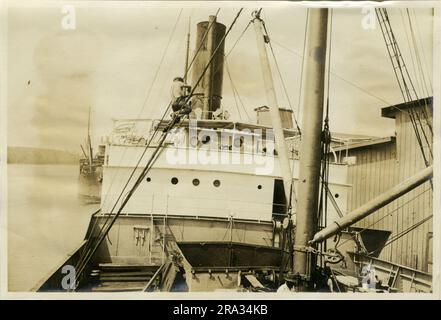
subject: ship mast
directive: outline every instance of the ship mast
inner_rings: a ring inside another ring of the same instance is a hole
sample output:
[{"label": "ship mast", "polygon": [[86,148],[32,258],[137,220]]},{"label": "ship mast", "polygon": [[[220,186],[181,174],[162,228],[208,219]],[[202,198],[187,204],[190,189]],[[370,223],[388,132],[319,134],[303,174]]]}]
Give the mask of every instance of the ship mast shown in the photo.
[{"label": "ship mast", "polygon": [[[265,88],[265,92],[270,113],[277,151],[284,185],[284,189],[286,200],[288,203],[291,196],[292,173],[289,161],[288,151],[284,135],[277,99],[272,76],[270,64],[266,48],[266,37],[264,34],[264,27],[262,19],[260,17],[260,10],[252,14],[254,15],[253,23],[255,30],[259,55]],[[285,204],[285,205],[287,209],[287,202]]]},{"label": "ship mast", "polygon": [[284,278],[284,252],[286,239],[289,248],[290,256],[289,258],[292,262],[292,249],[291,232],[293,224],[292,220],[291,210],[293,187],[292,183],[293,179],[292,170],[290,164],[288,150],[284,135],[281,117],[270,66],[266,45],[270,40],[266,32],[263,20],[260,17],[261,8],[259,11],[253,12],[253,22],[255,30],[259,55],[263,77],[267,101],[271,119],[278,156],[281,173],[283,181],[285,197],[284,210],[288,224],[285,230],[285,236],[282,243],[282,255],[279,282]]},{"label": "ship mast", "polygon": [[319,192],[321,157],[320,147],[322,130],[324,97],[326,53],[328,14],[328,9],[309,9],[309,17],[307,27],[307,45],[305,55],[306,62],[304,95],[303,102],[303,116],[302,137],[300,151],[297,208],[296,227],[294,249],[293,271],[298,277],[297,291],[308,291],[313,269],[315,265],[315,258],[309,249],[308,242],[312,239],[317,228],[317,219]]},{"label": "ship mast", "polygon": [[184,83],[187,83],[188,67],[189,63],[189,59],[190,41],[190,33],[191,17],[189,17],[189,22],[188,27],[187,38],[185,63],[184,78]]},{"label": "ship mast", "polygon": [[91,107],[89,106],[88,124],[88,133],[87,140],[89,155],[89,163],[91,167],[93,163],[93,152],[91,143],[90,130],[90,125],[91,111]]}]

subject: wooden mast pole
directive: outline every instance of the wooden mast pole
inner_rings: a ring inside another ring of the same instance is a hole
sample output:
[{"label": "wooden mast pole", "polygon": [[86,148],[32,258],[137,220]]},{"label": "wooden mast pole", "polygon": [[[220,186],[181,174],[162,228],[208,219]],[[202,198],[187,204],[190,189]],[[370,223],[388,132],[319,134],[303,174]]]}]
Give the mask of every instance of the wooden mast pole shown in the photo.
[{"label": "wooden mast pole", "polygon": [[328,15],[328,9],[309,9],[309,17],[307,27],[307,36],[305,82],[303,104],[303,121],[300,154],[296,225],[294,252],[293,271],[300,280],[296,286],[297,291],[308,291],[311,278],[311,273],[315,265],[315,256],[309,250],[308,244],[317,230],[317,220],[320,176],[321,158],[321,152],[320,148],[323,118],[326,54]]}]

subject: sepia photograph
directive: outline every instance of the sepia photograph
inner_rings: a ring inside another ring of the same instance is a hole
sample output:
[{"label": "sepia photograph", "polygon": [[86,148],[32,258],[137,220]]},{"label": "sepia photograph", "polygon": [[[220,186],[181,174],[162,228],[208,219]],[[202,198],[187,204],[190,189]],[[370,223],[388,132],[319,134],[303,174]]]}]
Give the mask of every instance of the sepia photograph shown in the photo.
[{"label": "sepia photograph", "polygon": [[2,1],[0,6],[1,188],[1,296],[46,299],[49,293],[60,299],[108,297],[149,299],[182,293],[191,300],[192,294],[205,293],[204,299],[256,298],[261,299],[296,299],[309,292],[313,298],[329,297],[357,299],[421,296],[439,300],[439,184],[438,180],[440,119],[439,101],[440,81],[439,51],[441,34],[440,7],[434,2],[346,2],[307,3],[291,1],[252,2],[228,1]]}]

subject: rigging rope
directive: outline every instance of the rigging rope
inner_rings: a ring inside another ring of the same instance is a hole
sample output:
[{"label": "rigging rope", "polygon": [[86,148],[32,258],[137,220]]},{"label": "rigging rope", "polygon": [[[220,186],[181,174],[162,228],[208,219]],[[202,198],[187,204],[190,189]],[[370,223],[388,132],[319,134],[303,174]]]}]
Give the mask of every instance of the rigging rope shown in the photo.
[{"label": "rigging rope", "polygon": [[241,98],[237,88],[235,85],[231,75],[227,58],[225,56],[225,62],[227,74],[228,76],[232,87],[234,99],[235,99],[236,107],[239,113],[239,116],[242,118],[236,98],[236,95],[240,103],[242,108],[248,119],[251,123],[251,118],[248,113],[244,104]]},{"label": "rigging rope", "polygon": [[406,36],[407,44],[408,44],[409,52],[412,64],[413,72],[415,76],[416,82],[417,87],[419,88],[422,93],[423,91],[423,87],[421,81],[421,74],[418,73],[417,67],[415,62],[416,58],[416,56],[414,59],[415,51],[412,46],[409,38],[408,31],[408,30],[402,10],[400,9],[402,24],[403,24],[404,32]]},{"label": "rigging rope", "polygon": [[155,72],[152,82],[147,92],[147,95],[144,101],[143,106],[139,113],[138,117],[141,115],[151,94],[154,85],[159,74],[159,72],[164,61],[166,56],[166,54],[172,41],[172,39],[177,28],[183,9],[181,8],[179,12],[178,16],[172,30],[165,48],[161,57],[161,59],[158,67]]},{"label": "rigging rope", "polygon": [[[421,92],[425,92],[426,96],[431,96],[427,88],[426,78],[423,69],[419,52],[418,45],[416,41],[416,37],[414,32],[411,19],[408,10],[407,11],[408,23],[411,35],[412,41],[412,45],[410,42],[406,25],[403,14],[402,12],[401,15],[403,21],[403,25],[405,29],[406,37],[408,44],[412,62],[417,84],[420,88]],[[425,104],[422,106],[419,104],[427,125],[432,132],[431,124],[428,116],[427,105]],[[416,99],[419,99],[416,93],[415,91]],[[416,63],[415,64],[414,57],[415,56]]]},{"label": "rigging rope", "polygon": [[231,48],[225,56],[226,57],[228,57],[236,46],[237,44],[242,38],[248,29],[252,22],[253,21],[249,21],[249,22],[239,36]]},{"label": "rigging rope", "polygon": [[[426,222],[433,218],[433,214],[430,215],[423,219],[406,229],[397,234],[388,241],[386,243],[381,249],[385,248],[385,247],[390,245],[394,242],[398,240],[407,234],[420,226]],[[367,253],[370,255],[378,251],[378,249]]]},{"label": "rigging rope", "polygon": [[[387,105],[391,105],[392,104],[388,101],[361,87],[355,83],[346,79],[338,74],[334,73],[336,72],[331,71],[331,74],[335,77],[339,79],[349,85],[371,97]],[[272,42],[280,47],[293,54],[301,58],[302,58],[302,65],[301,74],[303,75],[303,68],[305,52],[301,54],[291,49],[279,42],[272,38]],[[299,109],[300,107],[301,99],[301,95],[299,95],[298,103]],[[302,82],[303,76],[301,78],[301,82]],[[301,92],[301,86],[300,88],[300,94]],[[297,117],[299,117],[299,114],[297,114]],[[305,48],[305,43],[304,45],[304,50]],[[305,40],[306,42],[306,37]]]},{"label": "rigging rope", "polygon": [[[235,104],[236,109],[240,120],[243,120],[243,118],[242,116],[239,108],[237,99],[235,89],[234,91],[233,84],[231,78],[231,76],[229,72],[228,67],[227,68],[226,66],[228,76],[230,80],[231,87],[233,92],[233,96]],[[227,64],[225,65],[227,66]]]},{"label": "rigging rope", "polygon": [[[224,59],[226,67],[227,74],[229,78],[232,87],[234,100],[235,100],[236,108],[238,112],[240,119],[242,119],[242,116],[239,110],[239,106],[237,102],[237,98],[241,104],[241,106],[248,119],[250,122],[252,121],[239,94],[238,90],[233,81],[230,70],[228,64],[227,59],[234,49],[238,43],[242,38],[248,29],[251,24],[251,20],[246,26],[234,43],[230,49],[227,54],[224,54]],[[215,75],[218,71],[219,71],[222,66],[223,65],[219,64],[214,72]]]},{"label": "rigging rope", "polygon": [[[151,83],[147,91],[146,99],[145,97],[142,107],[138,113],[136,119],[139,119],[144,110],[148,100],[150,99],[150,96],[155,83],[156,83],[159,73],[160,69],[161,69],[173,38],[175,33],[182,13],[182,8],[178,15],[175,23],[173,27],[166,45],[164,49],[159,63]],[[106,193],[105,192],[105,197],[103,203],[105,203],[107,199],[112,186],[116,177],[116,173],[112,178],[111,182]],[[126,154],[128,147],[126,146],[123,151],[122,155],[118,164],[119,165],[121,164]]]},{"label": "rigging rope", "polygon": [[[97,250],[124,208],[129,200],[145,177],[162,150],[162,146],[169,132],[175,124],[176,124],[183,119],[175,118],[178,119],[175,123],[173,120],[162,134],[157,146],[146,165],[123,201],[118,210],[108,225],[104,224],[100,231],[100,235],[92,249],[87,252],[85,257],[80,257],[80,261],[76,266],[78,280],[80,279],[86,266]],[[226,38],[242,12],[244,8],[240,8],[229,28],[215,49],[198,80],[192,89],[185,101],[185,105],[188,103],[197,87],[211,64],[225,38]],[[131,178],[132,177],[148,147],[145,147],[143,154],[139,160],[137,165],[132,172]],[[124,188],[109,215],[112,213],[124,192],[125,188]],[[161,123],[172,103],[170,103],[160,122]],[[159,124],[154,131],[156,133],[159,127]],[[130,177],[125,186],[127,186],[131,179]],[[148,144],[153,140],[154,134],[151,138]]]},{"label": "rigging rope", "polygon": [[[196,51],[196,52],[188,66],[188,67],[184,74],[184,77],[186,77],[191,69],[194,62],[196,58],[204,44],[204,42],[209,32],[214,24],[215,23],[209,23],[203,37],[202,38],[199,46]],[[218,9],[215,14],[216,19],[221,9],[222,8],[218,8]]]},{"label": "rigging rope", "polygon": [[[386,9],[376,9],[377,18],[379,22],[383,37],[384,38],[389,55],[403,98],[405,102],[409,102],[415,99],[421,108],[421,103],[410,76],[399,47],[392,29],[388,15]],[[426,118],[431,134],[433,134],[431,125]],[[419,120],[419,116],[417,112],[414,116]],[[414,94],[416,98],[412,97],[412,91]],[[424,108],[422,111],[425,112]],[[396,66],[394,63],[395,60]],[[398,69],[399,75],[397,72]]]},{"label": "rigging rope", "polygon": [[[386,46],[396,79],[398,83],[403,98],[406,103],[410,103],[413,101],[412,92],[414,93],[416,101],[422,112],[431,135],[433,136],[433,132],[427,115],[425,111],[425,107],[421,105],[421,100],[419,99],[400,50],[391,26],[387,11],[385,8],[380,8],[375,11]],[[413,127],[416,139],[419,146],[424,163],[427,168],[430,165],[428,157],[426,155],[422,138],[423,137],[426,142],[430,155],[429,155],[432,160],[433,156],[431,148],[431,141],[427,135],[423,125],[418,111],[410,107],[408,114]]]},{"label": "rigging rope", "polygon": [[[154,76],[150,85],[147,91],[147,94],[144,100],[142,107],[137,115],[137,119],[139,119],[149,99],[154,85],[159,74],[159,72],[163,64],[170,45],[176,31],[183,9],[180,10],[177,16],[176,21],[173,27],[165,47],[161,57],[160,62],[155,72]],[[153,138],[153,135],[152,138],[147,145],[144,151],[135,168],[130,176],[129,180],[124,188],[123,187],[123,193],[128,183],[132,177],[136,169],[139,165],[143,157]],[[110,183],[107,191],[104,198],[103,203],[106,202],[110,191],[116,178],[117,174],[115,173]],[[119,161],[119,165],[121,164],[126,154],[128,147],[126,146]],[[170,103],[160,121],[162,121],[167,113],[172,103]],[[87,243],[82,252],[86,252],[90,249]],[[105,225],[108,221],[110,216],[110,214],[105,221]],[[96,224],[94,224],[91,233],[92,235]],[[117,203],[119,201],[118,197]]]},{"label": "rigging rope", "polygon": [[408,7],[406,10],[409,26],[411,32],[411,36],[414,47],[415,53],[415,58],[416,58],[421,77],[426,93],[427,96],[430,96],[430,94],[427,87],[426,79],[422,64],[419,50],[417,40],[416,42],[416,37]]},{"label": "rigging rope", "polygon": [[[417,16],[415,12],[415,9],[412,9],[413,14],[414,16],[416,27],[420,41],[421,48],[422,46],[423,48],[422,42],[422,38],[420,30]],[[422,52],[424,67],[425,71],[428,72],[427,62],[426,61],[425,50],[422,50]],[[432,80],[431,80],[429,76],[427,80],[428,82],[430,87],[430,91],[433,92]]]},{"label": "rigging rope", "polygon": [[361,230],[357,232],[348,239],[339,244],[339,246],[340,246],[350,241],[356,237],[360,234],[377,224],[390,216],[409,203],[418,198],[424,194],[429,191],[431,191],[431,188],[428,188],[405,202],[401,204],[401,205],[394,209],[389,211],[377,220],[365,227]]},{"label": "rigging rope", "polygon": [[[426,92],[426,95],[429,96],[431,95],[427,88],[426,77],[423,68],[417,42],[410,15],[408,9],[406,9],[407,14],[413,43],[418,66],[420,73],[421,78]],[[424,105],[421,109],[427,125],[429,126],[430,132],[433,135],[432,125],[431,124],[428,116],[427,105]]]},{"label": "rigging rope", "polygon": [[[176,20],[175,24],[169,37],[168,41],[157,69],[153,80],[149,88],[147,97],[144,101],[142,108],[138,114],[137,118],[138,120],[148,100],[153,86],[156,81],[160,68],[161,68],[173,37],[175,32],[182,13],[182,9],[181,9]],[[157,129],[160,125],[169,111],[171,106],[171,101],[159,122],[157,127],[152,135],[150,140],[147,144],[140,158],[130,176],[121,193],[123,193],[127,187],[134,174],[151,143],[156,136],[157,132]],[[210,24],[204,34],[203,38],[199,47],[198,47],[194,56],[186,71],[185,76],[186,76],[192,65],[195,59],[202,47],[203,41],[211,28],[212,24]],[[104,199],[103,203],[105,203],[112,187],[116,177],[116,172],[109,186],[108,190]],[[113,211],[120,198],[119,196],[103,225],[107,224],[110,218],[110,215]],[[121,164],[129,147],[126,146],[119,162],[119,166]],[[216,11],[215,15],[217,18],[220,8]],[[86,245],[83,251],[86,251],[90,248]]]},{"label": "rigging rope", "polygon": [[231,87],[233,92],[233,96],[235,103],[236,109],[238,113],[240,119],[242,120],[242,116],[239,107],[238,102],[236,96],[236,94],[233,81],[232,80],[228,65],[227,60],[225,60],[225,63],[227,74],[229,78]]},{"label": "rigging rope", "polygon": [[291,101],[289,97],[288,91],[284,80],[277,60],[274,50],[271,43],[271,38],[268,32],[265,21],[263,20],[262,19],[262,24],[268,40],[268,44],[274,60],[277,72],[281,82],[283,90],[287,100],[289,107],[293,112],[293,117],[300,136],[301,134],[301,130],[298,123]]}]

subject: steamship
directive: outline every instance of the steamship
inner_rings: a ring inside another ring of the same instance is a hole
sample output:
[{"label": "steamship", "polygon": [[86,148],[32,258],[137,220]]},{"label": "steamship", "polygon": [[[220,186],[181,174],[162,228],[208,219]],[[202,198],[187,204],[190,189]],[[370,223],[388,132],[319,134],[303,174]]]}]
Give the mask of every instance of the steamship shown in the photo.
[{"label": "steamship", "polygon": [[91,109],[89,107],[89,112],[87,136],[84,147],[80,145],[82,151],[83,157],[80,158],[79,163],[78,197],[85,203],[100,203],[101,189],[103,174],[102,168],[104,161],[105,149],[105,145],[101,144],[98,147],[98,152],[94,155],[90,133],[90,113]]},{"label": "steamship", "polygon": [[[359,228],[349,223],[327,234],[328,227],[351,215],[347,206],[351,186],[348,175],[351,157],[336,161],[348,146],[370,143],[373,137],[346,137],[334,132],[328,142],[330,159],[326,175],[326,197],[329,201],[325,219],[321,218],[311,230],[304,229],[306,217],[301,213],[305,206],[301,193],[320,189],[320,162],[302,164],[303,154],[320,147],[320,138],[305,148],[306,133],[314,126],[304,122],[303,136],[294,123],[291,109],[278,108],[270,93],[265,103],[255,108],[257,123],[230,120],[221,103],[223,83],[225,38],[228,33],[226,26],[218,22],[214,15],[209,20],[198,23],[191,80],[191,115],[174,124],[168,116],[162,119],[116,119],[103,156],[103,175],[100,210],[93,214],[84,240],[56,270],[36,286],[37,291],[127,292],[176,291],[274,291],[287,277],[306,290],[319,290],[320,278],[326,271],[340,291],[360,291],[360,270],[376,261],[390,232],[366,228],[369,232],[361,233]],[[393,291],[411,281],[418,291],[430,292],[431,282],[427,273],[389,264],[376,270],[380,278],[391,278],[388,267],[393,269],[393,282],[381,290]],[[319,43],[326,31],[327,9],[312,10],[308,27],[309,45],[326,47],[326,40]],[[266,49],[269,40],[258,12],[253,19],[267,92],[271,75]],[[66,288],[62,268],[66,265],[75,266],[78,278]],[[311,190],[304,168],[315,167],[319,166]],[[319,230],[320,245],[300,244],[302,234],[310,241],[315,240]],[[319,63],[311,58],[309,72],[313,73]],[[319,271],[304,270],[296,264],[302,263]],[[305,103],[315,104],[314,98],[306,98]],[[336,249],[338,242],[345,243]],[[412,271],[412,279],[406,277]],[[321,123],[318,134],[322,132]]]},{"label": "steamship", "polygon": [[104,153],[105,145],[99,145],[99,152],[95,156],[91,155],[87,157],[80,158],[79,163],[79,189],[78,194],[81,200],[87,203],[99,203],[101,195],[101,189],[103,177],[102,166],[104,162]]}]

